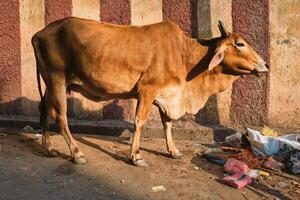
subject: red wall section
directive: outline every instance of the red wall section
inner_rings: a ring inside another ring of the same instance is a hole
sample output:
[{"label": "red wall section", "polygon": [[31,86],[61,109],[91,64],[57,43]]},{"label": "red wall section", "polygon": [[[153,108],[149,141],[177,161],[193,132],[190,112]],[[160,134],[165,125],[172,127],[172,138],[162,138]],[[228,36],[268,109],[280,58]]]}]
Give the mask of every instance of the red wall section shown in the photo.
[{"label": "red wall section", "polygon": [[130,1],[128,0],[112,0],[114,1],[108,0],[100,0],[100,20],[104,22],[119,24],[131,24],[131,20]]},{"label": "red wall section", "polygon": [[19,0],[12,0],[8,1],[2,0],[0,2],[0,113],[7,114],[16,112],[16,106],[18,106],[17,98],[21,97],[21,68],[20,45],[20,31]]},{"label": "red wall section", "polygon": [[[267,102],[268,80],[268,76],[265,75],[259,78],[253,75],[249,75],[238,79],[234,84],[232,94],[231,116],[230,116],[233,123],[243,125],[263,125],[268,120],[266,119],[267,113]],[[269,4],[268,0],[254,0],[250,1],[246,0],[232,0],[232,8],[233,30],[236,33],[240,33],[254,48],[263,58],[267,63],[269,60],[269,34],[268,30],[269,24]]]},{"label": "red wall section", "polygon": [[163,18],[163,20],[169,20],[174,22],[179,25],[186,34],[190,36],[192,35],[194,36],[198,35],[196,33],[197,28],[196,27],[197,21],[196,23],[197,15],[196,17],[197,5],[197,1],[195,0],[162,0]]},{"label": "red wall section", "polygon": [[73,15],[72,14],[72,0],[45,0],[45,24],[49,24],[49,23],[61,18],[62,18]]}]

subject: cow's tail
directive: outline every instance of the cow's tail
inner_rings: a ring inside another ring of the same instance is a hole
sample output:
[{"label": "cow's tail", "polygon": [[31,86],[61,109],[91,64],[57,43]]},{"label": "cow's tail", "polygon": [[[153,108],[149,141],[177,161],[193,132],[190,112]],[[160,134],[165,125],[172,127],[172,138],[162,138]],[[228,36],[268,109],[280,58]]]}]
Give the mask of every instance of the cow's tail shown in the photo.
[{"label": "cow's tail", "polygon": [[39,106],[40,116],[40,124],[42,129],[46,128],[47,127],[46,122],[46,110],[45,103],[42,90],[41,83],[40,73],[39,70],[40,64],[42,61],[42,59],[40,49],[39,40],[36,35],[34,35],[31,40],[34,51],[35,56],[36,60],[36,73],[38,88],[39,93],[41,101]]}]

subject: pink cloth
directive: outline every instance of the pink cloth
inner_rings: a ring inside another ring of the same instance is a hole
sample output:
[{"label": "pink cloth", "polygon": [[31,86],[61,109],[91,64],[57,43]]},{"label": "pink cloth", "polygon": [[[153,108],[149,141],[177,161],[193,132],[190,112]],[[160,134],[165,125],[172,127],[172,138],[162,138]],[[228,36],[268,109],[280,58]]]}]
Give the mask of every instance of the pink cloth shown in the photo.
[{"label": "pink cloth", "polygon": [[239,161],[233,158],[229,158],[224,165],[224,170],[231,175],[229,175],[223,178],[223,181],[227,184],[233,187],[237,188],[241,188],[251,183],[252,181],[252,179],[244,174],[250,171],[250,169],[246,163]]},{"label": "pink cloth", "polygon": [[228,173],[231,174],[240,173],[244,174],[248,172],[249,170],[250,172],[250,169],[245,162],[240,161],[233,158],[229,158],[226,162],[224,166],[224,170]]}]

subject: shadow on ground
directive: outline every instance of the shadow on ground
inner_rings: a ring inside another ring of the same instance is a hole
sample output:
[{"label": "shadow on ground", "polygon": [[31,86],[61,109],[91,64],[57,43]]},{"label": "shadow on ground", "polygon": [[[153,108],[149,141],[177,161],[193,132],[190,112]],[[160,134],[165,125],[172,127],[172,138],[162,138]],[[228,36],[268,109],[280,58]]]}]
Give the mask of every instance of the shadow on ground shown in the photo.
[{"label": "shadow on ground", "polygon": [[[88,176],[82,172],[82,166],[78,166],[68,161],[71,158],[65,154],[60,154],[64,159],[45,157],[44,151],[39,143],[31,137],[27,137],[24,135],[14,135],[9,137],[9,139],[0,138],[1,142],[0,171],[0,199],[48,199],[52,200],[79,199],[142,199],[142,197],[135,194],[127,194],[114,187],[113,184],[104,178],[98,177]],[[14,148],[9,148],[12,144]]]}]

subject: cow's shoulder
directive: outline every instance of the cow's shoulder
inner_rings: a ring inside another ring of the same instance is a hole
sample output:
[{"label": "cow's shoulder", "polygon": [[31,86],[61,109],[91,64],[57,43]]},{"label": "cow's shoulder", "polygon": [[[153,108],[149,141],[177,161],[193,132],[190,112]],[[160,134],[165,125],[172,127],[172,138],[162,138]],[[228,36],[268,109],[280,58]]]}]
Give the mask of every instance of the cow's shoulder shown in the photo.
[{"label": "cow's shoulder", "polygon": [[164,26],[174,33],[181,33],[183,32],[179,25],[178,26],[175,22],[168,20],[161,22]]}]

